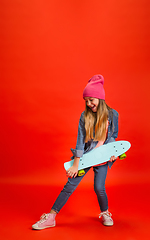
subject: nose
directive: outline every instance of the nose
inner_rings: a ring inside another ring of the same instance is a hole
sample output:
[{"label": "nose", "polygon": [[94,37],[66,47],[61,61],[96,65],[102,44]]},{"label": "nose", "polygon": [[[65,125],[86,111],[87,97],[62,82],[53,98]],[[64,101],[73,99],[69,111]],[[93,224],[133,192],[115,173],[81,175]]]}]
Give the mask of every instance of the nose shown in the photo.
[{"label": "nose", "polygon": [[91,103],[88,99],[87,104],[87,106],[90,107],[91,105]]}]

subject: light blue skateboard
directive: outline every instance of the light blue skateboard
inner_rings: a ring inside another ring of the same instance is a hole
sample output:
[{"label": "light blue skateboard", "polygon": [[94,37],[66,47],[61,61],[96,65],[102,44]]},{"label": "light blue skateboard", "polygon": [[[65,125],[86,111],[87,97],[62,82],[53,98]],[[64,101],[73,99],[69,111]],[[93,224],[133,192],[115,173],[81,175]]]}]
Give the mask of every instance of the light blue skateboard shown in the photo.
[{"label": "light blue skateboard", "polygon": [[[78,169],[79,170],[78,175],[78,176],[82,176],[84,174],[84,170],[83,169],[93,166],[99,165],[110,160],[111,156],[115,156],[116,157],[120,156],[120,159],[124,159],[126,156],[125,152],[131,147],[131,146],[130,142],[126,141],[117,141],[109,143],[108,143],[94,149],[87,153],[83,154],[82,158],[80,158]],[[73,164],[74,160],[70,160],[72,161],[66,162],[65,161],[64,166],[65,170],[69,169]]]}]

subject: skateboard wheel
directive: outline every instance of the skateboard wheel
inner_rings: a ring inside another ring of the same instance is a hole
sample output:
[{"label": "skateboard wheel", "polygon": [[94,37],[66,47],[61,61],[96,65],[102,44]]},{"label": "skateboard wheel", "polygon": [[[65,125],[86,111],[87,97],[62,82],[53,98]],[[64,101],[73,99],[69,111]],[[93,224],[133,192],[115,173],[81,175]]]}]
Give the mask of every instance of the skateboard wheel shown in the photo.
[{"label": "skateboard wheel", "polygon": [[86,173],[85,172],[83,169],[78,171],[78,176],[82,176]]},{"label": "skateboard wheel", "polygon": [[121,160],[125,159],[126,158],[126,154],[124,153],[120,155],[119,158]]}]

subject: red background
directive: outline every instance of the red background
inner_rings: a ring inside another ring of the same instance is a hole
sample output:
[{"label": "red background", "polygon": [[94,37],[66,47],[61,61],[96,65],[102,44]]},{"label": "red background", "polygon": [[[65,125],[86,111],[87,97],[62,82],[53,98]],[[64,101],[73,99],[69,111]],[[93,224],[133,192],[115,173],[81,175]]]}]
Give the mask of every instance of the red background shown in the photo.
[{"label": "red background", "polygon": [[[19,176],[25,176],[46,172],[50,176],[54,173],[63,172],[63,162],[68,160],[71,155],[70,148],[75,147],[76,141],[78,121],[81,113],[84,109],[84,102],[82,98],[82,92],[89,78],[95,74],[99,73],[103,75],[105,79],[106,102],[120,113],[119,126],[119,138],[131,141],[132,147],[128,154],[128,159],[118,165],[121,176],[131,174],[132,179],[139,174],[145,178],[150,165],[148,154],[150,129],[149,124],[149,79],[150,75],[149,66],[150,23],[149,12],[149,1],[94,1],[21,1],[2,1],[1,8],[1,144],[1,173],[2,179],[15,178]],[[61,178],[53,177],[48,177],[48,181],[61,181]],[[115,165],[115,176],[118,170]],[[37,182],[43,180],[38,178]]]},{"label": "red background", "polygon": [[[123,161],[117,161],[109,173],[107,182],[108,186],[120,183],[141,183],[149,182],[149,170],[150,166],[149,155],[149,137],[150,133],[149,114],[150,92],[149,94],[150,64],[149,52],[150,46],[150,21],[149,12],[150,2],[146,0],[106,1],[92,0],[72,0],[57,1],[45,0],[33,0],[29,1],[21,0],[2,0],[0,9],[1,21],[0,41],[1,51],[1,73],[0,94],[1,116],[0,120],[1,134],[0,140],[1,164],[1,183],[11,183],[46,184],[55,185],[64,184],[66,177],[63,168],[63,163],[71,158],[70,148],[75,147],[79,117],[84,108],[84,101],[82,97],[82,92],[89,78],[98,73],[102,74],[105,79],[106,103],[119,112],[119,135],[118,140],[128,140],[133,145],[127,154],[128,158]],[[93,184],[93,174],[91,170],[88,177],[84,179],[82,184]]]}]

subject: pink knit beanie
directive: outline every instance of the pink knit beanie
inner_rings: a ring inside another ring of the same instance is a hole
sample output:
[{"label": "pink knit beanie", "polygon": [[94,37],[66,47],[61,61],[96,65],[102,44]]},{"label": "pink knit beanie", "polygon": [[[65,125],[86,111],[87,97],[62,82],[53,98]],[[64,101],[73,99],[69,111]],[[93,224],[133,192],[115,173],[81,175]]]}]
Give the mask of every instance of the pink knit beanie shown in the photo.
[{"label": "pink knit beanie", "polygon": [[85,88],[83,92],[83,98],[86,97],[91,97],[105,100],[105,92],[103,87],[104,81],[104,77],[102,75],[98,74],[99,75],[95,75],[90,79],[89,79],[88,83]]}]

